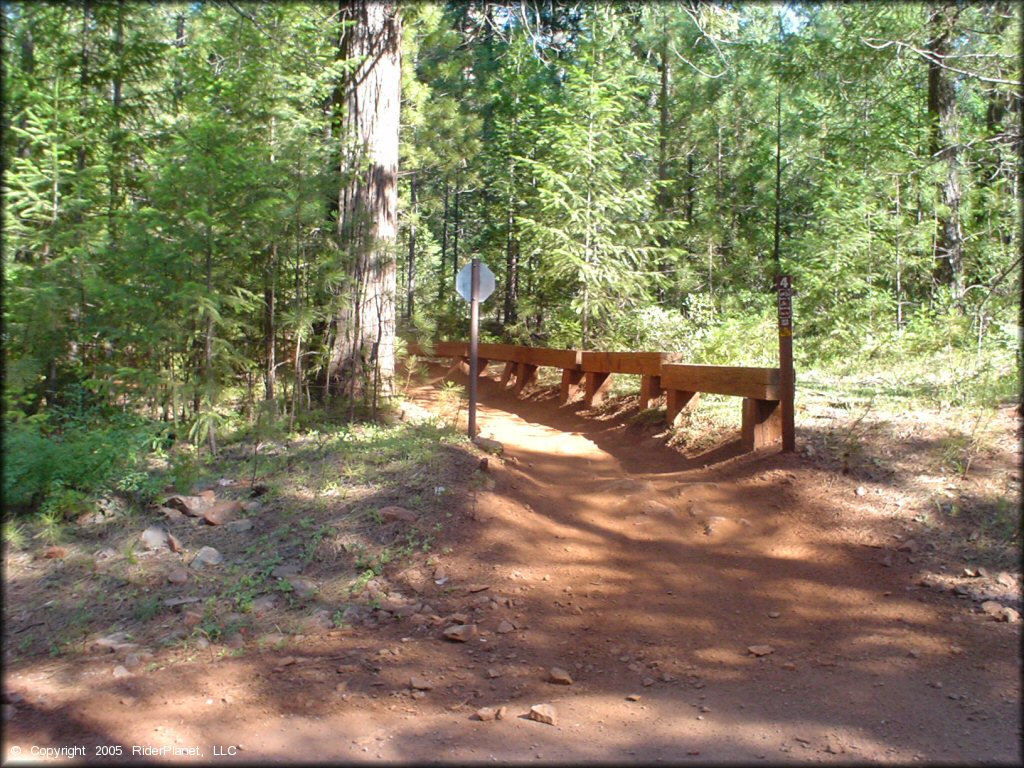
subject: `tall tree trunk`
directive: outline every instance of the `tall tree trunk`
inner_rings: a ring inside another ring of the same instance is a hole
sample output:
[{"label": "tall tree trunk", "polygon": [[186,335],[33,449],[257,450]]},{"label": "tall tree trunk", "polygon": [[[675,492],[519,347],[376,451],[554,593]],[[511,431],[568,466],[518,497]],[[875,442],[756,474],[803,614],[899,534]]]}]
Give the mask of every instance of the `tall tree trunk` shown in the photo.
[{"label": "tall tree trunk", "polygon": [[[83,116],[87,114],[89,109],[88,100],[88,95],[90,79],[90,48],[92,4],[89,0],[85,0],[82,5],[81,38],[81,45],[79,59],[80,109]],[[76,152],[76,170],[81,172],[87,167],[87,148],[88,142],[80,142]]]},{"label": "tall tree trunk", "polygon": [[507,225],[505,291],[503,312],[505,325],[513,325],[518,321],[519,265],[520,245],[517,232],[515,215],[510,200]]},{"label": "tall tree trunk", "polygon": [[[209,410],[213,411],[213,384],[214,380],[213,359],[213,347],[215,328],[214,317],[211,309],[205,309],[205,324],[203,362],[203,381]],[[213,239],[211,226],[207,223],[205,227],[205,277],[206,297],[208,301],[213,301],[213,285],[212,281],[213,259]],[[211,420],[207,434],[210,449],[212,454],[216,455],[217,451],[216,434],[215,426]],[[207,216],[211,217],[212,213],[207,200]],[[200,400],[197,400],[197,416],[198,410]]]},{"label": "tall tree trunk", "polygon": [[330,364],[338,378],[327,385],[348,393],[354,408],[355,402],[374,403],[378,392],[389,397],[393,391],[395,326],[397,199],[399,116],[401,89],[401,22],[396,2],[357,1],[340,3],[340,19],[343,26],[342,47],[344,58],[357,64],[345,81],[342,176],[351,180],[340,190],[338,232],[340,246],[350,256],[348,294],[336,318],[337,327]]},{"label": "tall tree trunk", "polygon": [[[172,112],[174,116],[178,115],[184,95],[184,90],[181,65],[180,63],[175,66],[174,80],[172,90]],[[175,36],[174,47],[180,51],[186,47],[185,27],[185,15],[180,13],[175,16]]]},{"label": "tall tree trunk", "polygon": [[415,268],[417,228],[417,180],[414,175],[410,181],[410,208],[411,212],[409,234],[409,246],[407,268],[405,312],[404,316],[406,320],[412,320],[415,306],[415,285],[416,273]]},{"label": "tall tree trunk", "polygon": [[460,211],[460,193],[461,171],[457,171],[456,178],[456,185],[454,195],[453,245],[452,274],[452,282],[454,286],[459,268],[458,260],[459,252],[459,243],[461,226]]},{"label": "tall tree trunk", "polygon": [[265,401],[274,402],[276,392],[276,346],[275,342],[276,334],[276,287],[278,268],[278,247],[275,241],[270,247],[269,262],[265,267],[264,284],[264,301],[263,305],[264,315],[264,346],[265,368],[264,380],[265,386]]},{"label": "tall tree trunk", "polygon": [[124,61],[124,25],[125,3],[120,0],[117,6],[114,34],[113,49],[115,61],[112,80],[111,113],[112,123],[108,142],[111,149],[109,167],[108,236],[111,243],[116,247],[119,242],[118,223],[117,213],[120,208],[122,165],[121,146],[123,135],[121,122]]},{"label": "tall tree trunk", "polygon": [[955,305],[962,311],[964,288],[963,263],[963,236],[960,208],[961,196],[959,144],[955,90],[950,73],[941,66],[941,59],[949,53],[956,20],[960,12],[955,6],[943,4],[929,5],[927,50],[931,55],[928,66],[928,114],[930,122],[930,150],[932,158],[943,165],[944,177],[939,184],[936,219],[937,233],[935,241],[933,279],[938,285],[949,287]]},{"label": "tall tree trunk", "polygon": [[[507,200],[505,286],[503,313],[505,326],[517,323],[518,315],[519,254],[520,248],[517,229],[515,208],[517,175],[515,161],[510,158],[509,163],[509,190]],[[517,120],[514,118],[513,125],[517,128]]]},{"label": "tall tree trunk", "polygon": [[[668,220],[672,203],[672,196],[669,186],[669,160],[668,137],[670,122],[669,100],[670,94],[671,70],[667,47],[667,31],[663,30],[664,35],[659,53],[660,85],[658,101],[659,107],[658,163],[657,170],[656,215],[659,223],[665,224]],[[665,254],[670,242],[667,232],[662,231],[657,234],[657,244],[660,251],[658,268],[667,281],[671,270],[671,265]],[[669,291],[664,283],[658,286],[658,300],[663,303],[669,298]]]},{"label": "tall tree trunk", "polygon": [[447,254],[448,239],[449,195],[450,186],[448,178],[446,173],[444,183],[444,193],[443,208],[441,249],[438,279],[438,300],[439,304],[443,303],[445,295],[445,274]]}]

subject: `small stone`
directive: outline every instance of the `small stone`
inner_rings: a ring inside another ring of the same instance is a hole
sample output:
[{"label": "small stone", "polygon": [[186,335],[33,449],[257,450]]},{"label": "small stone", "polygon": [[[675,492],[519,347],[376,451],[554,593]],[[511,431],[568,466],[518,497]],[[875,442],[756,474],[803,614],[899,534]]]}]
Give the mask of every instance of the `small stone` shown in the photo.
[{"label": "small stone", "polygon": [[501,455],[503,452],[503,445],[499,442],[495,440],[486,438],[479,436],[473,437],[473,442],[484,451],[496,455]]},{"label": "small stone", "polygon": [[774,619],[779,618],[782,614],[778,611],[769,611],[767,614],[768,617]]},{"label": "small stone", "polygon": [[781,668],[788,671],[794,671],[797,669],[797,665],[792,662],[785,662],[781,664]]},{"label": "small stone", "polygon": [[478,636],[478,631],[476,625],[472,624],[457,624],[444,630],[443,634],[445,639],[455,642],[465,642]]},{"label": "small stone", "polygon": [[318,584],[309,579],[296,576],[292,576],[286,580],[292,587],[296,596],[303,598],[310,597],[316,594],[319,590]]},{"label": "small stone", "polygon": [[867,491],[866,490],[863,486],[858,486],[855,492],[858,497],[862,497],[866,495]]},{"label": "small stone", "polygon": [[164,506],[160,506],[157,510],[159,512],[170,522],[177,522],[183,519],[186,516],[179,510]]},{"label": "small stone", "polygon": [[201,569],[207,566],[213,566],[221,564],[225,558],[219,551],[212,547],[204,546],[199,551],[193,559],[189,566],[195,569]]},{"label": "small stone", "polygon": [[410,523],[416,522],[417,516],[415,512],[399,506],[387,506],[378,510],[378,513],[385,523],[399,522]]},{"label": "small stone", "polygon": [[211,525],[218,526],[223,525],[235,519],[242,510],[242,506],[240,502],[232,500],[216,503],[204,512],[203,517],[206,522]]},{"label": "small stone", "polygon": [[968,567],[964,567],[962,572],[965,577],[976,577],[979,575],[977,570],[973,568]]},{"label": "small stone", "polygon": [[910,553],[912,554],[917,551],[918,547],[917,541],[913,539],[909,539],[897,547],[897,551]]},{"label": "small stone", "polygon": [[510,622],[506,620],[502,620],[498,625],[496,632],[498,634],[506,634],[515,630],[515,626]]},{"label": "small stone", "polygon": [[1001,616],[1004,607],[999,603],[995,601],[984,601],[980,607],[982,612],[997,619]]},{"label": "small stone", "polygon": [[1013,608],[1009,607],[1004,607],[1000,615],[1001,620],[1010,623],[1019,623],[1021,620],[1021,616],[1019,612]]},{"label": "small stone", "polygon": [[475,715],[478,720],[483,721],[492,721],[497,719],[498,709],[491,707],[482,707],[476,711]]},{"label": "small stone", "polygon": [[493,679],[501,677],[502,673],[498,669],[492,668],[488,668],[486,671],[486,677],[489,679]]},{"label": "small stone", "polygon": [[130,653],[125,656],[124,665],[129,670],[135,669],[141,664],[141,660],[138,654]]},{"label": "small stone", "polygon": [[114,668],[112,673],[115,678],[124,678],[132,676],[132,674],[124,665],[119,665]]},{"label": "small stone", "polygon": [[234,533],[240,533],[250,531],[254,526],[253,520],[247,519],[239,519],[227,522],[224,527],[227,530]]},{"label": "small stone", "polygon": [[43,553],[43,557],[49,559],[64,559],[67,555],[68,551],[65,547],[57,546],[47,546]]},{"label": "small stone", "polygon": [[172,509],[176,509],[188,516],[193,517],[201,517],[203,512],[211,505],[212,501],[209,497],[176,495],[170,497],[164,502],[164,506]]},{"label": "small stone", "polygon": [[415,690],[424,691],[429,691],[434,688],[434,684],[429,680],[425,678],[417,676],[413,676],[410,680],[410,687]]},{"label": "small stone", "polygon": [[141,533],[141,539],[147,550],[155,551],[169,547],[168,532],[161,526],[150,526]]},{"label": "small stone", "polygon": [[286,564],[275,567],[271,572],[271,576],[275,578],[282,579],[299,574],[302,569],[301,565],[293,564]]},{"label": "small stone", "polygon": [[641,681],[641,685],[645,687],[649,687],[655,684],[656,681],[652,678],[648,676],[649,677],[644,677]]},{"label": "small stone", "polygon": [[633,702],[640,701],[642,697],[638,694],[631,694],[626,696],[626,700]]},{"label": "small stone", "polygon": [[188,597],[170,598],[163,601],[163,605],[167,607],[174,607],[200,602],[202,598],[194,596],[192,597]]},{"label": "small stone", "polygon": [[996,580],[1000,585],[1008,587],[1016,587],[1016,580],[1010,573],[1003,571],[998,574]]},{"label": "small stone", "polygon": [[760,657],[772,654],[774,652],[774,648],[769,645],[754,645],[748,647],[747,652],[757,657]]},{"label": "small stone", "polygon": [[573,685],[573,679],[567,671],[558,667],[552,667],[549,671],[548,682],[561,685]]},{"label": "small stone", "polygon": [[98,639],[94,641],[93,645],[98,648],[112,652],[116,652],[123,649],[134,647],[134,643],[129,642],[131,637],[127,632],[117,632],[112,634]]},{"label": "small stone", "polygon": [[556,721],[556,712],[553,706],[549,704],[539,704],[531,706],[528,716],[531,720],[551,725],[554,725]]},{"label": "small stone", "polygon": [[167,581],[173,584],[179,584],[177,585],[185,584],[188,580],[188,574],[187,569],[180,567],[176,567],[169,572],[167,576]]}]

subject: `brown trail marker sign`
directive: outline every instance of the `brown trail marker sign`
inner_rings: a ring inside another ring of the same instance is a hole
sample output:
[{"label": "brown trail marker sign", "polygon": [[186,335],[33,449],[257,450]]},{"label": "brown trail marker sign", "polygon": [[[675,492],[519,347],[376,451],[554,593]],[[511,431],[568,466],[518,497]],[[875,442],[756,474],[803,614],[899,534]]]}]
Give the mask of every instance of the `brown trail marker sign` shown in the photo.
[{"label": "brown trail marker sign", "polygon": [[795,374],[793,364],[792,333],[793,329],[792,304],[792,278],[787,275],[776,276],[776,283],[778,307],[779,341],[781,414],[782,422],[782,452],[795,452]]},{"label": "brown trail marker sign", "polygon": [[477,379],[479,372],[478,356],[479,342],[479,303],[490,297],[495,290],[495,277],[492,271],[477,258],[473,258],[470,263],[465,265],[456,277],[456,290],[460,297],[470,303],[470,375],[469,392],[468,435],[472,441],[476,436]]}]

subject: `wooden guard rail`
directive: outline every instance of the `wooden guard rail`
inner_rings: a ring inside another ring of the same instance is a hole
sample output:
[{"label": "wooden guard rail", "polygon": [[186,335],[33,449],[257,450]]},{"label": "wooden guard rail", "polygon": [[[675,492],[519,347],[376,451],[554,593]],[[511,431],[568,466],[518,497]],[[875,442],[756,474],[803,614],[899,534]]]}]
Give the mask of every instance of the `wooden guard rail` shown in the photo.
[{"label": "wooden guard rail", "polygon": [[[538,368],[543,366],[561,368],[562,374],[559,402],[564,404],[570,401],[583,385],[585,401],[589,407],[600,403],[609,386],[612,373],[641,375],[641,407],[648,408],[665,392],[668,423],[674,423],[682,411],[696,407],[701,392],[743,397],[741,438],[747,450],[754,450],[778,442],[782,437],[780,369],[769,368],[680,364],[678,354],[654,352],[602,352],[528,347],[519,345],[479,343],[478,348],[478,370],[482,377],[491,361],[505,363],[499,384],[505,388],[513,378],[516,395],[536,380]],[[408,343],[409,354],[424,357],[451,358],[454,366],[464,365],[468,373],[469,344],[464,342],[439,341],[428,349],[414,343]]]}]

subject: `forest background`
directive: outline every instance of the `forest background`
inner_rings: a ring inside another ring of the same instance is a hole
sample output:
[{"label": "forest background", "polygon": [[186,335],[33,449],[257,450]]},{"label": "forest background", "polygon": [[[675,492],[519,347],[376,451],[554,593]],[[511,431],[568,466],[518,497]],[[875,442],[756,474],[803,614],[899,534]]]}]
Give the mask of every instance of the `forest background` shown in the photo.
[{"label": "forest background", "polygon": [[[482,308],[484,339],[544,346],[679,352],[693,363],[773,365],[778,361],[773,276],[793,276],[797,389],[813,387],[945,408],[990,408],[1019,396],[1021,352],[1021,7],[1016,3],[771,4],[532,2],[401,3],[401,108],[397,238],[382,244],[395,318],[376,331],[415,340],[467,337],[467,310],[454,291],[454,274],[473,256],[482,258],[498,274],[498,291]],[[337,3],[7,3],[3,4],[4,497],[7,507],[64,517],[94,495],[110,491],[152,498],[164,484],[145,472],[145,458],[176,443],[217,453],[219,441],[378,415],[392,389],[375,358],[364,360],[368,386],[350,387],[336,361],[338,339],[348,332],[359,257],[343,228],[344,191],[363,170],[345,151],[345,92],[360,64],[346,55],[347,22]]]}]

